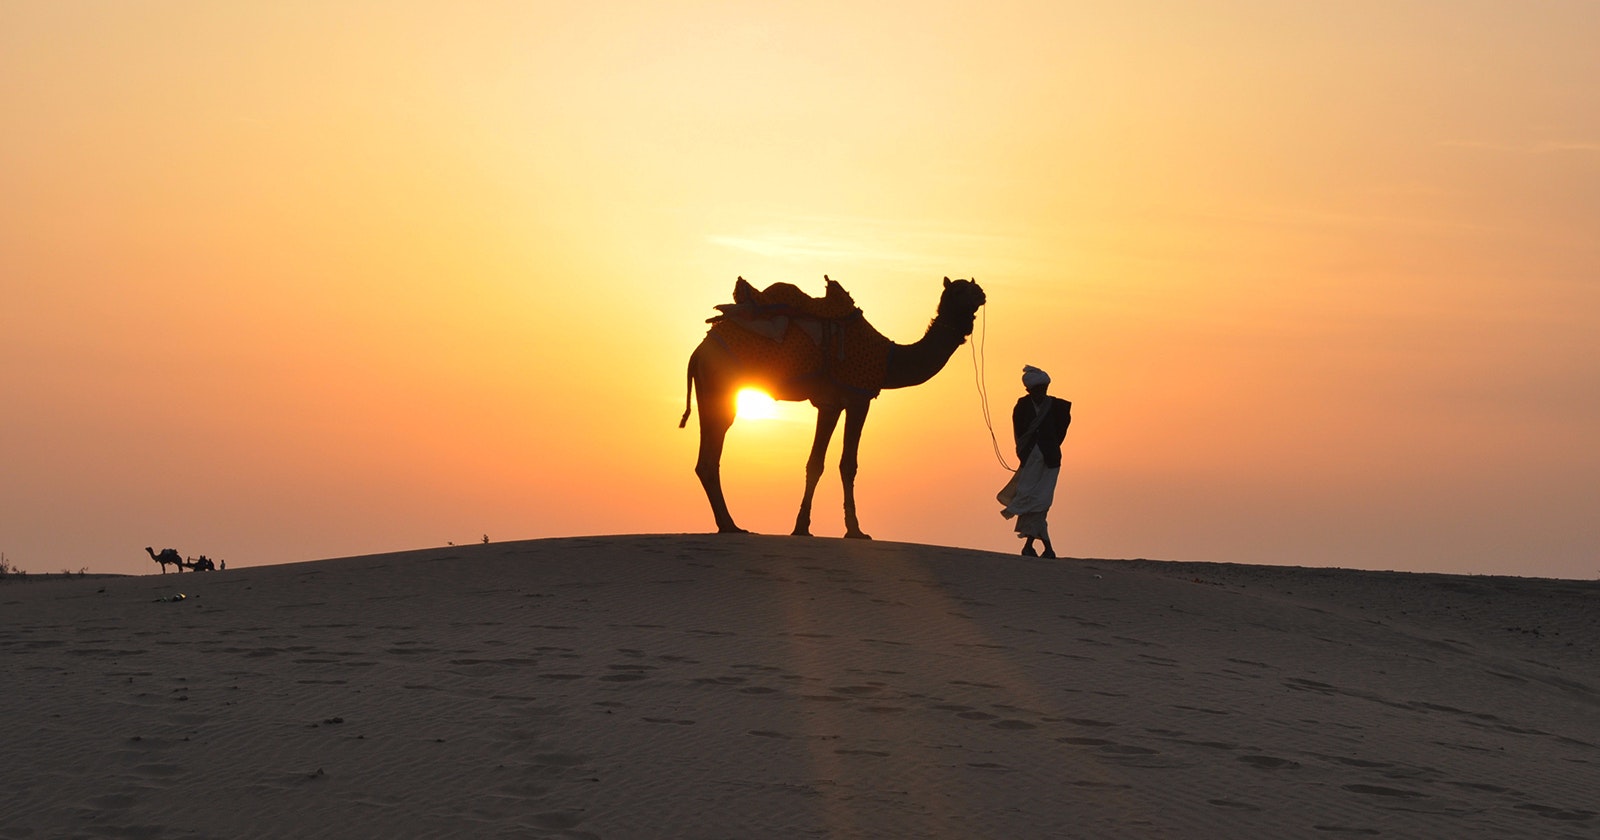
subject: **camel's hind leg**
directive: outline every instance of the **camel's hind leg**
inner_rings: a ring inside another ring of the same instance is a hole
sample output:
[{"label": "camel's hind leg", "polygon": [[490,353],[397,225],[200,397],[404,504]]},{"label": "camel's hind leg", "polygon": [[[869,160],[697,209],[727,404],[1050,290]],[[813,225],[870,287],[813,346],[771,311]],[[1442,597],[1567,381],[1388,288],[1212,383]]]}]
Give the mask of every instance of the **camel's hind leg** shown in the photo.
[{"label": "camel's hind leg", "polygon": [[840,415],[840,409],[836,407],[819,407],[816,430],[812,449],[806,465],[806,479],[805,490],[792,535],[799,536],[810,536],[809,529],[814,492],[824,470],[826,452]]},{"label": "camel's hind leg", "polygon": [[720,481],[720,460],[727,432],[734,419],[735,403],[732,395],[715,388],[707,389],[705,381],[698,384],[697,403],[699,415],[700,445],[695,471],[701,482],[711,506],[719,533],[745,533],[735,523],[729,512]]}]

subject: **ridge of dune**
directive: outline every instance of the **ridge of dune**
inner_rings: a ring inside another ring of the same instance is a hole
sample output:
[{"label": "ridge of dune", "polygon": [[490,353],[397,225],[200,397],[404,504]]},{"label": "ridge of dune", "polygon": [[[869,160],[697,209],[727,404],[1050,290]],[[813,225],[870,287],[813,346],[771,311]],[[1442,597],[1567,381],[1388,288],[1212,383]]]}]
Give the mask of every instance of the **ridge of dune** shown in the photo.
[{"label": "ridge of dune", "polygon": [[12,686],[0,696],[7,760],[0,764],[0,836],[305,837],[1238,837],[1242,836],[1587,837],[1600,828],[1599,583],[1143,561],[1046,560],[916,544],[757,536],[645,535],[491,543],[196,574],[0,584],[0,645]]}]

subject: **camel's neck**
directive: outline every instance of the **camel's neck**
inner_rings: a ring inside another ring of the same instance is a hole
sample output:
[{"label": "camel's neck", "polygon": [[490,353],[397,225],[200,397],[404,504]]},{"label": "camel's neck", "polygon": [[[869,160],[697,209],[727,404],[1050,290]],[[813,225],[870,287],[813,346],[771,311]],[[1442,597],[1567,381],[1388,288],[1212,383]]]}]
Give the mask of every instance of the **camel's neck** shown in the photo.
[{"label": "camel's neck", "polygon": [[919,385],[929,380],[942,369],[956,350],[963,344],[973,328],[973,314],[949,314],[941,312],[934,320],[923,337],[917,342],[907,345],[895,345],[890,356],[884,388],[892,389]]}]

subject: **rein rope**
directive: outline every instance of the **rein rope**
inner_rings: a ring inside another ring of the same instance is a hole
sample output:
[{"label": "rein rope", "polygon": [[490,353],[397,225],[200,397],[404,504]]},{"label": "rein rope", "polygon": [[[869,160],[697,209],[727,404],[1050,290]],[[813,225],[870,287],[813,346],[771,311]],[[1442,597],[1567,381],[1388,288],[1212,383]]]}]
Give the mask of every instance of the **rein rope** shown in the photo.
[{"label": "rein rope", "polygon": [[986,304],[981,308],[983,313],[981,338],[971,344],[975,380],[982,410],[984,421],[989,433],[995,456],[1000,466],[1010,472],[1016,472],[1016,468],[1011,467],[1006,461],[1001,451],[994,431],[989,403],[986,381],[986,352],[985,348],[987,335],[987,308]]}]

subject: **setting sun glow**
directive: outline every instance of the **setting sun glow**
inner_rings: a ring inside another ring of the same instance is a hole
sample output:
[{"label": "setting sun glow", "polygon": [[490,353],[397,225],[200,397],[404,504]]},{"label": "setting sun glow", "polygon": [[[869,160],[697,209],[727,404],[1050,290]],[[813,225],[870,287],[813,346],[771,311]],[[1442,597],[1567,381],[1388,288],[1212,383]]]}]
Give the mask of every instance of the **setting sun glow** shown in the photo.
[{"label": "setting sun glow", "polygon": [[777,402],[764,391],[754,388],[744,388],[737,394],[737,418],[747,420],[767,420],[776,418],[778,414]]}]

